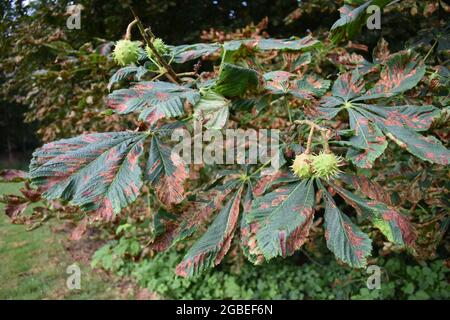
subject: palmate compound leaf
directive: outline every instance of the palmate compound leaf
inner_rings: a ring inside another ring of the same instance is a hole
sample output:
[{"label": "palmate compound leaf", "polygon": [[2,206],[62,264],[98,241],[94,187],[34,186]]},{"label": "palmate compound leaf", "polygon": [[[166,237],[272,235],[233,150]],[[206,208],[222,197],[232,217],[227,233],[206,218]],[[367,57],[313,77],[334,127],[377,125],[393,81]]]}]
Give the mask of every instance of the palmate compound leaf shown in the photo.
[{"label": "palmate compound leaf", "polygon": [[363,232],[344,214],[338,208],[332,197],[324,187],[319,183],[322,190],[325,203],[325,236],[328,248],[334,253],[337,258],[352,267],[361,268],[365,267],[367,263],[367,257],[370,256],[372,248],[371,241],[367,235]]},{"label": "palmate compound leaf", "polygon": [[231,243],[238,221],[240,210],[240,203],[243,187],[241,186],[233,195],[222,209],[208,229],[202,236],[189,250],[181,263],[175,268],[178,275],[186,277],[198,274],[220,263],[230,247]]},{"label": "palmate compound leaf", "polygon": [[29,174],[33,185],[43,192],[43,196],[48,199],[55,199],[59,198],[69,201],[87,211],[96,211],[97,218],[111,219],[125,207],[135,200],[143,183],[139,161],[143,153],[143,144],[148,134],[137,132],[118,132],[116,133],[93,133],[49,143],[38,149],[34,152]]},{"label": "palmate compound leaf", "polygon": [[176,204],[181,202],[184,198],[184,181],[188,178],[188,174],[185,163],[178,153],[174,152],[168,145],[163,144],[157,136],[153,136],[151,142],[145,178],[155,187],[156,193],[161,201],[165,204]]},{"label": "palmate compound leaf", "polygon": [[[309,35],[301,39],[254,39],[234,40],[226,42],[223,44],[213,43],[209,44],[205,43],[201,43],[189,45],[169,46],[172,61],[176,63],[184,63],[191,60],[203,58],[223,52],[228,53],[228,57],[239,50],[244,46],[254,48],[261,51],[270,50],[284,50],[297,51],[306,50],[320,43]],[[231,59],[224,59],[225,62],[229,62]]]},{"label": "palmate compound leaf", "polygon": [[160,81],[154,82],[145,81],[140,82],[128,89],[122,89],[114,91],[107,96],[107,106],[119,114],[126,114],[137,111],[141,113],[139,118],[151,124],[162,118],[167,118],[180,116],[184,114],[184,104],[186,101],[193,105],[200,99],[200,93],[196,90],[175,84]]},{"label": "palmate compound leaf", "polygon": [[392,70],[396,70],[397,74],[393,86],[374,86],[380,89],[378,93],[373,92],[364,94],[364,83],[357,70],[350,73],[342,74],[333,85],[332,96],[323,97],[319,111],[321,118],[330,119],[336,117],[341,110],[348,111],[351,129],[355,131],[355,136],[348,141],[353,145],[347,154],[350,160],[359,167],[370,168],[374,160],[381,155],[385,147],[384,135],[386,135],[397,144],[419,158],[434,163],[446,165],[450,160],[450,151],[445,148],[440,141],[433,137],[425,137],[416,132],[428,130],[433,120],[439,116],[440,110],[432,106],[381,106],[364,104],[359,101],[380,97],[392,96],[411,88],[419,82],[421,71],[415,71],[408,68],[400,67],[408,64],[402,59],[393,58],[387,62],[397,61],[397,64],[393,64]]},{"label": "palmate compound leaf", "polygon": [[371,200],[367,200],[358,196],[355,194],[332,183],[329,185],[364,218],[370,220],[374,226],[382,232],[390,242],[399,245],[407,246],[413,248],[417,237],[415,230],[410,221],[395,209],[380,201],[382,197],[366,189],[370,182],[364,182],[363,178],[353,177],[342,175],[343,180],[353,187],[357,191],[359,191],[371,198]]},{"label": "palmate compound leaf", "polygon": [[306,241],[313,219],[314,209],[314,192],[313,179],[299,181],[288,184],[254,200],[250,212],[246,215],[247,223],[251,225],[249,232],[254,232],[255,246],[257,252],[261,252],[266,261],[278,256],[286,257],[293,254]]}]

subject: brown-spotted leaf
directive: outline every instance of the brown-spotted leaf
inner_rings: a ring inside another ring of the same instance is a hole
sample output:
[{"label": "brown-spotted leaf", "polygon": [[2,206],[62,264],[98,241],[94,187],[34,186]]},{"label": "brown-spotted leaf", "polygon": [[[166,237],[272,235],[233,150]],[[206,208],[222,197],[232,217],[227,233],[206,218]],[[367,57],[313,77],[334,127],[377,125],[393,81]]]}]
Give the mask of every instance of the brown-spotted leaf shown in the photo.
[{"label": "brown-spotted leaf", "polygon": [[240,201],[243,188],[241,187],[233,195],[217,216],[206,232],[202,236],[189,250],[181,262],[176,268],[176,273],[181,276],[185,277],[194,275],[202,272],[207,269],[219,264],[229,249],[235,230],[240,211]]},{"label": "brown-spotted leaf", "polygon": [[114,91],[107,96],[107,106],[119,114],[127,114],[136,111],[141,112],[139,118],[151,124],[162,118],[168,118],[180,116],[184,114],[184,104],[186,101],[193,105],[200,99],[200,94],[196,90],[175,84],[155,81],[153,82],[144,81],[139,83],[128,89],[122,89]]},{"label": "brown-spotted leaf", "polygon": [[332,197],[325,188],[322,188],[324,201],[325,201],[325,235],[327,246],[335,255],[339,259],[352,267],[361,268],[365,267],[367,263],[367,257],[370,256],[372,248],[371,241],[368,236],[364,233],[344,214],[338,208]]},{"label": "brown-spotted leaf", "polygon": [[152,139],[150,148],[146,174],[146,179],[153,185],[160,200],[167,205],[180,203],[184,198],[184,184],[188,176],[186,165],[180,155],[167,145],[163,144],[155,135]]},{"label": "brown-spotted leaf", "polygon": [[357,110],[353,110],[352,108],[348,108],[350,127],[354,132],[355,134],[349,141],[352,147],[349,148],[347,152],[346,158],[351,160],[356,166],[363,168],[371,168],[375,160],[384,153],[387,146],[387,142],[385,137],[379,128],[367,118],[360,114]]},{"label": "brown-spotted leaf", "polygon": [[[357,212],[365,218],[368,218],[386,237],[389,241],[399,245],[406,245],[414,248],[417,235],[412,225],[409,220],[396,210],[377,200],[366,200],[330,182],[330,186],[349,204],[356,209]],[[356,189],[357,185],[352,186]]]},{"label": "brown-spotted leaf", "polygon": [[252,208],[246,217],[247,222],[255,233],[256,245],[267,261],[277,256],[281,256],[285,257],[293,254],[306,241],[313,218],[314,208],[314,188],[312,180],[304,180],[291,183],[281,187],[266,195],[255,199],[252,204]]},{"label": "brown-spotted leaf", "polygon": [[386,63],[385,67],[380,74],[380,78],[373,88],[367,91],[365,95],[359,97],[354,101],[360,101],[379,98],[391,97],[415,87],[425,74],[426,68],[420,61],[418,56],[414,55],[410,52],[405,53],[401,52],[392,56]]},{"label": "brown-spotted leaf", "polygon": [[341,104],[361,95],[365,90],[364,85],[364,81],[361,76],[358,70],[354,70],[354,71],[341,74],[338,78],[334,83],[332,89],[333,96],[337,97],[342,99]]},{"label": "brown-spotted leaf", "polygon": [[49,143],[34,152],[29,174],[32,182],[46,199],[63,199],[88,211],[95,211],[97,217],[105,219],[111,219],[125,207],[135,200],[139,193],[142,185],[141,170],[139,161],[143,153],[143,143],[148,134],[137,132],[116,132],[114,133],[98,133],[82,135],[77,137]]},{"label": "brown-spotted leaf", "polygon": [[21,170],[11,169],[5,169],[0,171],[0,179],[6,182],[16,182],[23,181],[28,178],[26,177],[28,176],[27,172]]}]

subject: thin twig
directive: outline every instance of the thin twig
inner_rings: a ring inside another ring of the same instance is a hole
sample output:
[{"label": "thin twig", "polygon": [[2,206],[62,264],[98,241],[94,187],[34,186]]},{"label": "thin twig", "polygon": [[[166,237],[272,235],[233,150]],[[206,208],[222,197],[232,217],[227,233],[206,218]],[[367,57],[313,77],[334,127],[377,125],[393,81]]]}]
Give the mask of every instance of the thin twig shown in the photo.
[{"label": "thin twig", "polygon": [[310,128],[310,132],[308,137],[306,151],[305,149],[305,154],[310,154],[311,150],[312,142],[315,128],[313,127],[315,126],[311,126]]},{"label": "thin twig", "polygon": [[125,40],[131,40],[131,31],[133,27],[137,22],[136,18],[135,20],[132,21],[127,27],[125,36]]}]

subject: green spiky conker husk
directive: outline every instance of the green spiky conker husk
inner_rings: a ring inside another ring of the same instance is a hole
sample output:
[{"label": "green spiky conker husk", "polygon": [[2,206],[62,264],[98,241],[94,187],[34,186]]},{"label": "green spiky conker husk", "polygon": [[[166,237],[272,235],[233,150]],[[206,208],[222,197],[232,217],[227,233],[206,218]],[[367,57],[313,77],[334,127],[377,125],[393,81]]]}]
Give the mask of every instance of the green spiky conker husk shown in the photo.
[{"label": "green spiky conker husk", "polygon": [[312,176],[313,172],[311,164],[312,156],[308,154],[302,153],[304,154],[297,155],[295,159],[291,168],[294,174],[298,176],[300,178],[308,178]]},{"label": "green spiky conker husk", "polygon": [[341,163],[341,158],[331,153],[325,153],[323,152],[318,155],[312,156],[312,168],[315,175],[321,178],[328,179],[335,176],[340,172],[339,167]]},{"label": "green spiky conker husk", "polygon": [[113,54],[115,61],[119,64],[123,66],[133,63],[137,62],[139,55],[139,42],[127,40],[119,40],[116,44]]},{"label": "green spiky conker husk", "polygon": [[[163,54],[167,52],[167,47],[164,42],[161,38],[155,38],[152,43],[155,48],[159,54]],[[149,46],[147,45],[145,49],[146,53],[149,58],[151,58],[153,57],[153,53]]]}]

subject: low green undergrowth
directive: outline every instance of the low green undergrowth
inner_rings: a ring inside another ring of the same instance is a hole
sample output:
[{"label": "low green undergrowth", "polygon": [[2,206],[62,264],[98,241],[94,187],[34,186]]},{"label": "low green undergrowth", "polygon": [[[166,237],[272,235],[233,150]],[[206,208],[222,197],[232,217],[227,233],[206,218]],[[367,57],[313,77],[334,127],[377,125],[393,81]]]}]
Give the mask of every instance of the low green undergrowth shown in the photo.
[{"label": "low green undergrowth", "polygon": [[287,260],[278,260],[273,263],[255,267],[245,261],[238,267],[229,263],[220,266],[217,270],[187,279],[175,276],[174,267],[182,256],[182,252],[171,251],[136,262],[125,258],[135,250],[132,240],[123,240],[108,244],[94,254],[93,264],[124,276],[131,276],[141,286],[165,299],[446,299],[450,298],[450,286],[447,280],[449,273],[444,260],[437,260],[428,263],[418,264],[401,255],[388,259],[378,258],[377,264],[381,269],[381,289],[368,290],[366,282],[370,275],[364,271],[344,268],[330,257],[325,258],[324,262],[307,262],[299,265],[300,256],[295,256]]}]

